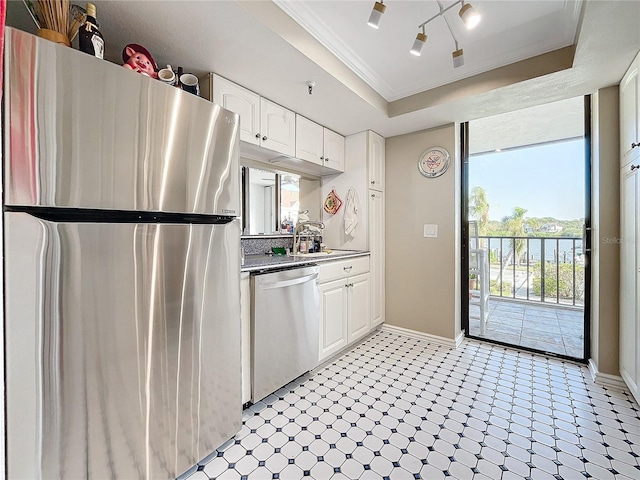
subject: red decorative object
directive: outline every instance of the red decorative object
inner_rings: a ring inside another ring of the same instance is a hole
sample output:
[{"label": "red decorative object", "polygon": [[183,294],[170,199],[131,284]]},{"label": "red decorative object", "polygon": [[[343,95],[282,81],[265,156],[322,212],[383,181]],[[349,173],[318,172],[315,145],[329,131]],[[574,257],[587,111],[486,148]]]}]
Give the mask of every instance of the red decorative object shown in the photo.
[{"label": "red decorative object", "polygon": [[157,71],[157,66],[155,61],[149,51],[144,47],[138,44],[129,44],[123,49],[122,56],[124,63],[123,68],[124,67],[156,79],[158,78]]},{"label": "red decorative object", "polygon": [[330,214],[336,214],[340,209],[343,203],[336,193],[333,188],[327,196],[324,203],[324,211]]}]

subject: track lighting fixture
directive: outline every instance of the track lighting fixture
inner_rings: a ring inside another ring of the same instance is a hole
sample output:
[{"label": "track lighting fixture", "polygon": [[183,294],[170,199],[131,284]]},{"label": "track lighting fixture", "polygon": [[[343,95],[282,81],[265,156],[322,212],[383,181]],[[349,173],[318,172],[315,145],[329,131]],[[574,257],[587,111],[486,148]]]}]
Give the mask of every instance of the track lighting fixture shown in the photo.
[{"label": "track lighting fixture", "polygon": [[368,21],[368,25],[375,29],[379,29],[379,24],[384,13],[386,8],[382,1],[376,1],[373,7]]},{"label": "track lighting fixture", "polygon": [[[439,12],[419,25],[418,26],[419,31],[409,52],[416,56],[420,56],[427,39],[425,28],[428,23],[439,17],[443,18],[454,41],[455,49],[452,53],[453,63],[454,68],[464,65],[463,49],[459,47],[458,42],[445,14],[455,6],[461,4],[458,14],[461,19],[469,30],[475,28],[479,23],[481,19],[480,13],[475,10],[472,5],[464,0],[457,0],[447,7],[444,8],[440,0],[436,0],[439,7]],[[375,2],[368,23],[372,27],[377,29],[383,14],[386,8],[382,0]]]},{"label": "track lighting fixture", "polygon": [[425,30],[423,25],[422,30],[423,31],[418,33],[411,49],[410,53],[416,56],[420,56],[423,47],[427,39],[427,35],[425,34]]},{"label": "track lighting fixture", "polygon": [[476,27],[479,23],[481,19],[481,15],[468,3],[464,3],[459,11],[459,15],[465,24],[468,29],[472,29]]},{"label": "track lighting fixture", "polygon": [[460,66],[464,65],[463,49],[456,49],[452,54],[453,60],[453,64],[454,68],[460,67]]}]

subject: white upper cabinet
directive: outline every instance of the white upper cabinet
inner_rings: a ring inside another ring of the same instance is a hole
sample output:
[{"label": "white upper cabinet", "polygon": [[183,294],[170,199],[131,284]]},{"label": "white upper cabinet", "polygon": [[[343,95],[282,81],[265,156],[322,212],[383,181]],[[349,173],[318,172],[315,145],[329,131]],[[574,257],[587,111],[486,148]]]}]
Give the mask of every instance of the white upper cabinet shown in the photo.
[{"label": "white upper cabinet", "polygon": [[274,150],[285,155],[295,156],[295,120],[296,122],[295,113],[262,97],[260,100],[261,110],[260,135],[261,146]]},{"label": "white upper cabinet", "polygon": [[203,96],[229,110],[239,114],[240,118],[240,140],[249,144],[266,148],[284,155],[295,156],[295,113],[268,100],[253,92],[218,75],[210,74],[202,83],[202,92]]},{"label": "white upper cabinet", "polygon": [[319,165],[323,165],[324,149],[324,134],[322,126],[300,115],[296,115],[296,157]]},{"label": "white upper cabinet", "polygon": [[213,84],[213,95],[210,97],[213,102],[227,109],[240,115],[240,140],[256,145],[260,145],[260,96],[253,92],[244,88],[217,75],[211,75],[210,77]]},{"label": "white upper cabinet", "polygon": [[324,127],[324,165],[326,167],[339,172],[344,172],[345,166],[344,167],[345,157],[345,138],[342,136]]},{"label": "white upper cabinet", "polygon": [[633,159],[640,157],[640,78],[639,74],[640,66],[640,54],[632,64],[620,84],[620,118],[621,152],[621,166],[625,165]]},{"label": "white upper cabinet", "polygon": [[296,115],[296,156],[298,159],[305,160],[332,170],[336,173],[344,171],[345,143],[345,138],[338,134],[300,115]]},{"label": "white upper cabinet", "polygon": [[[216,74],[211,73],[201,80],[202,96],[227,109],[240,115],[240,124],[241,155],[252,160],[264,161],[288,168],[295,172],[305,173],[321,176],[344,172],[345,154],[345,141],[344,137],[261,96]],[[382,144],[382,154],[384,154],[384,144]]]},{"label": "white upper cabinet", "polygon": [[374,132],[370,131],[368,137],[368,164],[369,188],[380,191],[384,191],[385,165],[385,142],[384,138]]}]

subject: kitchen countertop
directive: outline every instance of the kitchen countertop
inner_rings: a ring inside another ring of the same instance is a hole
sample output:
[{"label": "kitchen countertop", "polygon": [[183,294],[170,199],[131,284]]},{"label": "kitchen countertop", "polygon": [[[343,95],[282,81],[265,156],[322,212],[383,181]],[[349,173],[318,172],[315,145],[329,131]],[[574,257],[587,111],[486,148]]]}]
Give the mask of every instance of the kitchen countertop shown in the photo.
[{"label": "kitchen countertop", "polygon": [[241,267],[241,272],[252,272],[287,267],[301,266],[306,264],[323,262],[335,260],[369,255],[370,251],[340,250],[334,250],[329,254],[311,254],[295,256],[277,255],[246,255],[244,264]]}]

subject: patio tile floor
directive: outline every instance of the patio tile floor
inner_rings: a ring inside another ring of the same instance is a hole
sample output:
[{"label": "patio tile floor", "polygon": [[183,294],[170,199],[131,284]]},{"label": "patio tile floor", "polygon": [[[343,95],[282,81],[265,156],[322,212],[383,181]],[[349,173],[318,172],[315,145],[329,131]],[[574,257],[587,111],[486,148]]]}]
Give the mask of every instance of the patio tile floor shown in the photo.
[{"label": "patio tile floor", "polygon": [[470,335],[477,337],[495,340],[554,354],[559,354],[582,359],[583,355],[584,329],[583,309],[548,304],[514,301],[507,299],[490,297],[489,304],[489,313],[484,335],[480,335],[480,314],[478,305],[470,305],[469,312],[469,323]]}]

